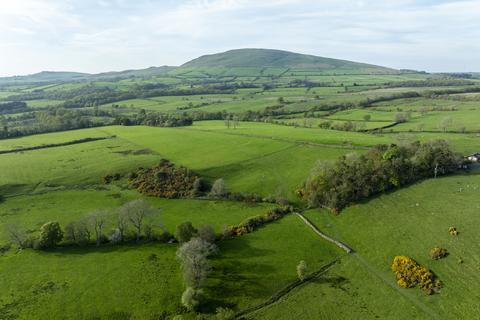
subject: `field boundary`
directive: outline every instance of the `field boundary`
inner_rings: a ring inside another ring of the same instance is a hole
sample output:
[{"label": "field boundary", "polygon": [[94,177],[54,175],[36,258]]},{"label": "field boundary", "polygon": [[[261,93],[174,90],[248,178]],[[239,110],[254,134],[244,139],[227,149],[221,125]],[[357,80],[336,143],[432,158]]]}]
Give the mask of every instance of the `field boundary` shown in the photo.
[{"label": "field boundary", "polygon": [[298,279],[292,282],[275,293],[269,298],[265,301],[254,306],[246,308],[237,312],[235,315],[235,319],[242,319],[246,315],[255,312],[276,302],[286,295],[294,289],[313,280],[317,277],[323,273],[327,271],[334,265],[340,261],[345,255],[340,255],[329,262],[325,264],[315,271],[307,275],[303,281]]},{"label": "field boundary", "polygon": [[307,218],[302,214],[297,212],[294,212],[295,216],[296,215],[308,226],[318,235],[322,238],[332,243],[345,251],[349,254],[355,252],[352,248],[345,244],[337,240],[336,240],[322,232],[322,231]]},{"label": "field boundary", "polygon": [[303,140],[297,140],[265,135],[259,135],[239,133],[227,132],[219,132],[215,130],[204,129],[192,128],[185,129],[179,127],[180,130],[191,130],[227,135],[243,136],[243,137],[263,139],[293,143],[299,145],[305,145],[322,147],[331,148],[341,149],[360,150],[368,150],[372,148],[368,146],[358,146],[343,144],[333,144],[319,143]]},{"label": "field boundary", "polygon": [[50,148],[66,146],[84,143],[97,141],[111,139],[116,137],[114,136],[109,136],[107,137],[86,138],[54,144],[48,144],[30,147],[6,150],[0,150],[0,154],[18,153],[19,152],[31,151]]}]

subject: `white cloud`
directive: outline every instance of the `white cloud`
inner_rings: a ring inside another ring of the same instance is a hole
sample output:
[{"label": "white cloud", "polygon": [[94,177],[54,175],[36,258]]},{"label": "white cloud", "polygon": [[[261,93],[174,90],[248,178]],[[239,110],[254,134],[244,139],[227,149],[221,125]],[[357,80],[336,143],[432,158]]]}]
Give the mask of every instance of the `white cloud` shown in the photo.
[{"label": "white cloud", "polygon": [[169,1],[141,0],[134,1],[116,0],[0,0],[0,74],[32,72],[44,69],[66,69],[92,72],[167,64],[180,64],[199,55],[240,47],[268,47],[367,62],[402,68],[412,68],[432,70],[480,70],[478,58],[480,50],[480,1],[394,0],[381,1],[335,0],[308,1],[304,0],[215,0]]}]

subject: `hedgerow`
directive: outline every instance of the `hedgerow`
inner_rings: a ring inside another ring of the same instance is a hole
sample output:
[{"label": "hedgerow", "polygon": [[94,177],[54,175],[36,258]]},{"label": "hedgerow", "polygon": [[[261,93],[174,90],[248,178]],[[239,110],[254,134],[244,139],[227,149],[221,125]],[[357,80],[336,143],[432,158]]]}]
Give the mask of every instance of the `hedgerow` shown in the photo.
[{"label": "hedgerow", "polygon": [[415,261],[409,257],[405,256],[396,256],[393,261],[391,268],[395,273],[397,280],[397,284],[401,287],[405,288],[409,288],[417,286],[426,294],[430,295],[439,290],[441,286],[440,281],[436,279],[434,275],[430,270],[425,267],[421,266]]},{"label": "hedgerow", "polygon": [[287,214],[293,212],[293,208],[290,206],[276,208],[272,209],[263,215],[259,215],[247,218],[238,225],[229,226],[224,233],[224,239],[232,236],[238,236],[250,233],[254,231],[263,225],[270,222],[275,221],[281,218]]}]

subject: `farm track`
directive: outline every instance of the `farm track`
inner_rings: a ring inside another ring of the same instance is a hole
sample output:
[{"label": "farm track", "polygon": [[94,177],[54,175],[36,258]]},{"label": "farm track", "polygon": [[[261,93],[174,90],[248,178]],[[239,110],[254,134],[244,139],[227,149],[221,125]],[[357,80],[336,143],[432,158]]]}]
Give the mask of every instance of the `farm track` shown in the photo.
[{"label": "farm track", "polygon": [[191,130],[205,132],[227,135],[243,136],[251,138],[264,139],[278,141],[293,143],[299,145],[305,145],[322,147],[339,149],[362,150],[369,150],[371,147],[363,146],[356,146],[340,144],[325,144],[313,142],[302,140],[296,140],[271,136],[258,135],[241,133],[223,132],[219,132],[215,130],[201,129],[191,128],[185,129],[180,127],[179,130]]}]

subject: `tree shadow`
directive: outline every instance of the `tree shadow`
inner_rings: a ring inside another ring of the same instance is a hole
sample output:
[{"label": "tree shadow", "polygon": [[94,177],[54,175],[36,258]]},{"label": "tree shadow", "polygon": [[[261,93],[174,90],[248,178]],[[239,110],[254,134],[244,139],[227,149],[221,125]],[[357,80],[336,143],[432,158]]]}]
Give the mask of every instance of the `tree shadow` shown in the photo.
[{"label": "tree shadow", "polygon": [[156,247],[160,246],[165,247],[173,247],[177,248],[175,244],[168,244],[161,242],[140,242],[138,243],[131,242],[123,244],[103,244],[99,246],[94,245],[78,246],[61,246],[51,249],[35,250],[42,253],[51,254],[60,257],[68,255],[84,255],[92,253],[101,253],[108,254],[116,252],[126,252],[134,250],[137,250],[141,247]]},{"label": "tree shadow", "polygon": [[266,256],[274,251],[272,250],[256,248],[251,245],[251,241],[245,237],[239,237],[228,241],[228,250],[225,255],[220,255],[212,259],[213,265],[213,269],[204,288],[209,298],[208,303],[204,305],[205,312],[214,312],[217,307],[235,308],[236,304],[230,301],[238,300],[239,296],[244,297],[249,300],[264,298],[272,293],[271,288],[266,282],[265,276],[275,272],[275,268],[271,265],[263,263],[252,262],[245,258],[252,258]]}]

